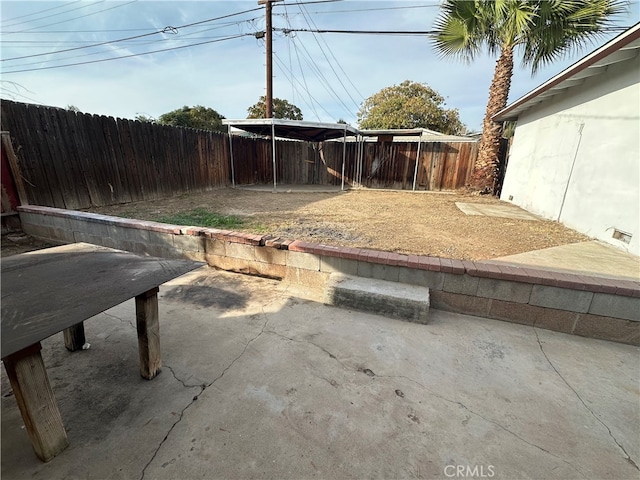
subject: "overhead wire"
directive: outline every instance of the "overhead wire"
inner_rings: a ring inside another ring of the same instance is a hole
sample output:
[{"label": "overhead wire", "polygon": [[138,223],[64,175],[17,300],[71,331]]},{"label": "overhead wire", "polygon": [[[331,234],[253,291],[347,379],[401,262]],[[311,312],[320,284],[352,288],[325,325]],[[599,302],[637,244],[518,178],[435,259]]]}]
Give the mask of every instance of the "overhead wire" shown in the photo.
[{"label": "overhead wire", "polygon": [[[300,83],[295,77],[291,55],[292,45],[293,45],[299,69],[304,85],[304,92],[309,98],[308,104],[314,115],[317,120],[320,121],[320,116],[316,108],[316,102],[322,108],[323,108],[310,93],[305,74],[300,61],[300,57],[297,49],[291,40],[287,39],[287,44],[289,55],[289,68],[292,90],[298,91],[293,81],[296,80]],[[285,15],[286,22],[290,27],[289,17]],[[285,4],[285,13],[289,13],[287,11]],[[300,94],[300,95],[302,99],[302,94]]]},{"label": "overhead wire", "polygon": [[101,10],[84,15],[70,19],[63,20],[58,22],[51,23],[46,25],[34,27],[30,29],[25,30],[21,30],[19,33],[29,32],[36,29],[60,24],[65,23],[83,18],[107,11],[126,6],[136,2],[139,0],[132,0],[132,1]]},{"label": "overhead wire", "polygon": [[2,74],[8,74],[26,72],[53,69],[88,64],[104,62],[113,60],[136,57],[157,53],[175,50],[213,43],[240,38],[246,36],[254,36],[254,34],[249,33],[245,33],[218,39],[186,45],[156,50],[109,58],[83,62],[79,62],[68,64],[49,66],[28,69],[5,71]]},{"label": "overhead wire", "polygon": [[30,13],[7,19],[1,20],[2,23],[8,22],[35,15],[36,15],[67,6],[72,4],[81,2],[83,0],[73,0],[75,1],[68,2],[64,4],[48,8],[44,10],[39,11]]},{"label": "overhead wire", "polygon": [[[333,88],[333,87],[314,61],[312,56],[307,49],[304,43],[300,42],[301,49],[303,58],[311,71],[313,72],[320,81],[320,83],[328,93],[336,99],[338,103],[342,106],[349,115],[351,114],[350,108],[346,105],[342,99]],[[298,49],[298,43],[295,41],[297,38],[293,42],[294,48]]]},{"label": "overhead wire", "polygon": [[[305,90],[309,97],[311,103],[307,103],[306,99],[302,98],[302,101],[314,111],[316,117],[320,122],[320,117],[315,109],[314,104],[316,104],[331,118],[333,118],[333,115],[325,109],[319,101],[310,93],[305,84],[304,86]],[[283,75],[287,76],[285,72],[286,66],[278,56],[274,53],[274,59],[276,59],[276,64],[282,70]],[[302,88],[303,86],[300,81],[293,76],[293,72],[289,71],[291,75],[291,79],[298,83]]]},{"label": "overhead wire", "polygon": [[179,26],[178,27],[168,26],[160,30],[144,34],[127,37],[119,39],[96,43],[92,45],[88,45],[76,47],[49,52],[2,59],[0,61],[5,61],[49,55],[62,53],[82,49],[89,48],[121,42],[163,33],[167,33],[194,26],[243,14],[258,10],[264,7],[255,8],[235,13],[209,19]]},{"label": "overhead wire", "polygon": [[[86,8],[105,2],[107,0],[101,0],[99,1],[83,5],[73,9],[39,18],[23,21],[8,25],[3,25],[3,28],[8,28],[17,25],[30,22],[35,22],[49,18],[57,16],[66,14],[74,11]],[[22,18],[35,15],[39,13],[44,13],[51,10],[65,6],[64,4],[60,6],[51,8],[43,11],[25,15],[12,19]],[[13,20],[9,19],[1,21],[4,23]],[[77,3],[79,2],[70,2],[70,4]]]},{"label": "overhead wire", "polygon": [[[314,38],[327,63],[334,74],[347,95],[357,108],[355,109],[359,109],[359,105],[351,95],[344,84],[334,68],[331,61],[327,55],[317,37],[313,35]],[[306,15],[304,15],[304,11],[307,9],[302,5],[300,5],[300,8],[303,13],[303,17],[311,29],[311,24],[314,21]],[[327,43],[327,47],[330,51],[330,48]]]}]

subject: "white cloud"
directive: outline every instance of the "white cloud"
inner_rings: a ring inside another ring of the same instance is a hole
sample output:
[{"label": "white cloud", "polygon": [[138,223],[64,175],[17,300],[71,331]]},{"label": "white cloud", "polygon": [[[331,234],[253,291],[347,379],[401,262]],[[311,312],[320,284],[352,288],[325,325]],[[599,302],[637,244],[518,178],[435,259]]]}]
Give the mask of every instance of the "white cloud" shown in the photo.
[{"label": "white cloud", "polygon": [[[264,29],[262,10],[190,28],[180,28],[178,35],[160,34],[102,47],[13,61],[2,62],[3,80],[16,82],[34,93],[24,93],[39,103],[63,107],[73,103],[85,112],[131,118],[140,113],[156,116],[184,105],[205,105],[230,118],[245,118],[246,109],[265,93],[264,46],[252,36],[171,51],[73,67],[8,74],[12,70],[53,65],[52,58],[67,58],[66,63],[89,61],[107,57],[135,54]],[[362,99],[349,82],[366,98],[383,88],[407,80],[425,82],[446,98],[447,108],[458,108],[463,122],[473,129],[480,129],[495,60],[484,55],[471,65],[455,61],[439,59],[426,37],[398,37],[378,35],[360,35],[295,33],[295,38],[275,32],[274,48],[286,71],[275,64],[274,95],[294,101],[302,109],[306,119],[316,120],[313,110],[307,106],[311,94],[323,107],[316,107],[321,121],[334,121],[341,118],[354,123],[357,109],[331,68],[330,63],[357,104]],[[3,1],[1,15],[5,25],[18,24],[2,30],[2,59],[83,45],[64,42],[83,41],[101,42],[157,31],[169,26],[174,27],[258,7],[255,0],[189,2],[173,1],[109,2],[73,12],[67,2]],[[399,1],[391,2],[349,1],[305,5],[305,14],[290,0],[289,5],[275,4],[274,27],[309,28],[310,23],[320,28],[377,30],[430,30],[438,11],[434,2]],[[528,71],[517,68],[512,82],[511,101],[522,95],[588,52],[583,52],[541,71],[534,79]],[[50,27],[36,27],[103,9],[105,5],[121,7]],[[426,4],[428,8],[413,8],[325,14],[315,12],[413,6]],[[300,50],[300,54],[321,71],[326,80],[321,79],[303,59],[300,66],[292,41]],[[59,9],[9,22],[4,20],[41,11],[60,5]],[[635,2],[624,25],[637,22],[638,6]],[[49,42],[44,45],[8,42],[35,40]],[[296,92],[292,94],[291,75],[286,68],[294,71]],[[9,34],[5,32],[36,28],[25,34]],[[42,30],[56,30],[62,33],[35,33]],[[335,56],[346,75],[342,73],[330,52]],[[54,18],[38,18],[66,12]],[[309,92],[305,92],[302,70]],[[104,53],[87,56],[98,49]],[[16,67],[27,62],[35,65]],[[326,92],[331,87],[336,93]]]}]

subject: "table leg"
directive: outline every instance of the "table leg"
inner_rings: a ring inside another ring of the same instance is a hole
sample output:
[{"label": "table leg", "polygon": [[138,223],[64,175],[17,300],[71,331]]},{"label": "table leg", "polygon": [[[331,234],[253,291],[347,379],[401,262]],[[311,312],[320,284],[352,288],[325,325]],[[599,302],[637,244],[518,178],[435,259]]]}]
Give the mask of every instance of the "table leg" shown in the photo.
[{"label": "table leg", "polygon": [[36,455],[43,461],[49,461],[68,446],[67,436],[46,372],[40,351],[41,344],[37,343],[3,359],[6,370],[28,434]]},{"label": "table leg", "polygon": [[64,330],[64,340],[66,348],[70,351],[81,350],[83,346],[86,342],[85,337],[84,326],[83,321]]},{"label": "table leg", "polygon": [[136,307],[136,316],[141,376],[147,379],[152,379],[160,372],[161,368],[160,342],[158,304],[158,288],[155,288],[135,297]]}]

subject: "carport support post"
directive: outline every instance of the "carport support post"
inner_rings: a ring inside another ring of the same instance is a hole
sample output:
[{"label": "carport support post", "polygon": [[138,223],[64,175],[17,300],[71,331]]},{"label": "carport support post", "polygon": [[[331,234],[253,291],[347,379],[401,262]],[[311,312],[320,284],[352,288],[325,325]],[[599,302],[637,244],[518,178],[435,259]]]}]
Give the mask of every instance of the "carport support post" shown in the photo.
[{"label": "carport support post", "polygon": [[234,162],[233,149],[232,142],[231,125],[228,125],[229,148],[230,156],[230,163],[232,178],[232,187],[235,188],[235,181]]},{"label": "carport support post", "polygon": [[416,189],[417,177],[419,160],[420,158],[421,148],[421,144],[422,132],[419,137],[419,141],[418,144],[416,162],[414,172],[413,186],[412,190],[415,191]]},{"label": "carport support post", "polygon": [[272,154],[273,172],[273,176],[274,192],[276,192],[276,152],[275,131],[275,125],[273,122],[273,118],[271,127],[272,133],[271,138],[272,136]]},{"label": "carport support post", "polygon": [[57,455],[68,446],[67,436],[44,365],[41,354],[41,343],[37,343],[3,359],[4,365],[14,393],[27,432],[37,457],[42,461],[47,462]]},{"label": "carport support post", "polygon": [[159,290],[157,287],[135,297],[136,315],[140,364],[140,372],[141,376],[147,379],[152,379],[160,372],[161,368],[160,341],[159,328],[158,299],[157,294]]},{"label": "carport support post", "polygon": [[343,146],[342,167],[342,174],[341,190],[344,190],[345,167],[346,151],[346,125],[345,125],[343,137]]}]

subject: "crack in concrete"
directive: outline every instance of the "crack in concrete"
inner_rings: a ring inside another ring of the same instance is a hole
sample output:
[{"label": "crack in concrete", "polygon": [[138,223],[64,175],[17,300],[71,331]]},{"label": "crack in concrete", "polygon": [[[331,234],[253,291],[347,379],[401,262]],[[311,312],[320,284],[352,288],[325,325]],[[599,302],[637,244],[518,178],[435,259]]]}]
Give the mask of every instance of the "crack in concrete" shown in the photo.
[{"label": "crack in concrete", "polygon": [[193,386],[187,385],[179,378],[175,374],[172,368],[167,366],[176,380],[180,382],[184,386],[188,388],[198,387],[201,389],[186,406],[182,409],[178,418],[171,426],[168,431],[155,450],[151,458],[142,469],[140,480],[144,480],[147,468],[149,467],[156,457],[162,447],[169,437],[173,430],[182,420],[186,411],[194,404],[205,391],[223,377],[228,370],[245,354],[250,344],[257,340],[264,332],[269,320],[263,308],[262,311],[265,320],[259,333],[249,340],[245,345],[241,353],[234,358],[223,370],[217,377],[207,384]]},{"label": "crack in concrete", "polygon": [[[374,374],[373,377],[394,379],[395,378],[401,378],[411,382],[419,386],[431,395],[449,403],[458,405],[470,413],[497,427],[515,437],[526,444],[548,454],[566,464],[578,473],[584,478],[586,478],[585,473],[571,463],[559,456],[540,446],[529,441],[495,420],[492,420],[471,409],[462,402],[450,399],[434,392],[426,386],[419,382],[409,377],[401,375],[384,375]],[[264,332],[270,334],[298,343],[306,343],[314,346],[324,352],[342,366],[345,370],[355,372],[360,372],[361,370],[350,367],[344,364],[339,358],[324,347],[308,340],[292,338],[272,330],[268,330]]]},{"label": "crack in concrete", "polygon": [[640,467],[638,465],[630,456],[626,450],[616,438],[606,423],[604,423],[586,403],[580,395],[559,371],[551,361],[543,348],[542,344],[537,331],[535,327],[533,327],[537,342],[541,352],[549,364],[555,372],[565,384],[575,395],[584,407],[601,425],[605,427],[609,435],[626,457],[627,462],[634,466],[638,470],[640,471]]},{"label": "crack in concrete", "polygon": [[526,444],[535,448],[561,461],[579,473],[583,478],[587,478],[587,475],[574,465],[568,461],[541,446],[531,442],[521,436],[508,428],[499,422],[486,417],[470,408],[465,404],[459,401],[450,399],[435,392],[421,383],[409,377],[401,375],[376,375],[377,377],[384,378],[401,378],[411,382],[419,386],[431,395],[449,403],[457,405],[461,407],[470,413],[495,426],[515,437]]},{"label": "crack in concrete", "polygon": [[128,323],[132,328],[137,329],[137,327],[133,324],[131,320],[125,320],[115,315],[110,314],[105,311],[106,312],[102,312],[104,315],[111,318],[119,321],[123,323]]}]

